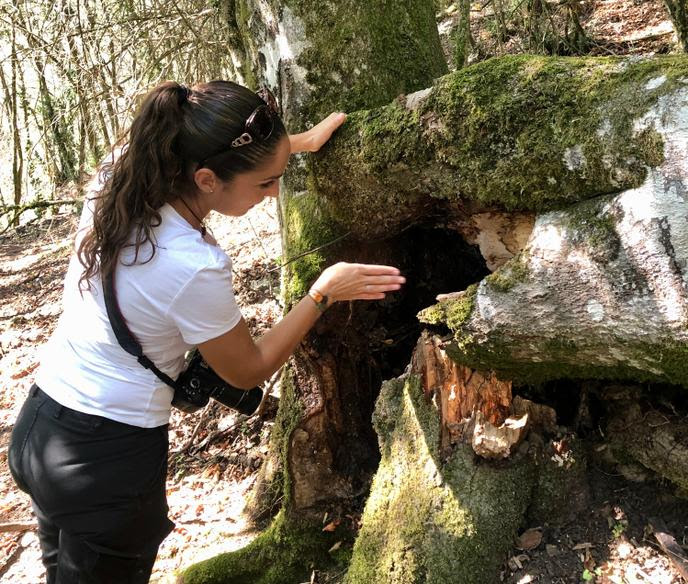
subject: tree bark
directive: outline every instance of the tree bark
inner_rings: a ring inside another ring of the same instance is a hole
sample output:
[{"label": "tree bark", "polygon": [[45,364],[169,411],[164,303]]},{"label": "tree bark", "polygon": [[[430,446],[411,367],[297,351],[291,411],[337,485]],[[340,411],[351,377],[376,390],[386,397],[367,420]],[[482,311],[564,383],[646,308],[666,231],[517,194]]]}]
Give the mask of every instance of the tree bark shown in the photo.
[{"label": "tree bark", "polygon": [[547,212],[582,200],[643,185],[649,168],[661,165],[664,155],[662,137],[652,124],[633,125],[681,84],[680,79],[688,74],[688,60],[683,56],[650,58],[637,62],[627,59],[520,57],[495,58],[439,79],[431,88],[400,98],[387,106],[353,113],[338,135],[314,157],[313,179],[321,196],[327,198],[327,209],[343,231],[349,231],[357,238],[389,237],[418,221],[456,221],[484,210]]},{"label": "tree bark", "polygon": [[449,350],[455,359],[470,366],[496,370],[509,379],[540,381],[562,377],[626,379],[666,382],[688,386],[688,272],[688,219],[687,182],[688,90],[679,87],[657,100],[656,104],[632,122],[637,135],[652,129],[662,147],[660,165],[646,170],[646,177],[641,186],[574,205],[563,210],[540,214],[524,250],[477,285],[425,312],[422,318],[431,323],[445,322],[454,333],[454,344]]},{"label": "tree bark", "polygon": [[684,52],[688,52],[688,7],[686,4],[685,0],[663,0],[676,30],[678,40]]}]

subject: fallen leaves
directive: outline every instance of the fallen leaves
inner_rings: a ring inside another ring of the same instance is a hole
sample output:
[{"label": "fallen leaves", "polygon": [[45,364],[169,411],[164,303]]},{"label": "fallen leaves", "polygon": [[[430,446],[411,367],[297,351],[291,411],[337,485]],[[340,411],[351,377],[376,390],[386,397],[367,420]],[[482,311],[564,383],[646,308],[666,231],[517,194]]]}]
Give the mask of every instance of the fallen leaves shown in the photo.
[{"label": "fallen leaves", "polygon": [[339,525],[340,525],[341,521],[340,519],[335,519],[326,525],[322,530],[324,532],[334,532]]},{"label": "fallen leaves", "polygon": [[516,549],[527,551],[533,550],[539,546],[542,541],[543,535],[542,528],[536,527],[527,530],[522,534],[516,538],[515,545]]}]

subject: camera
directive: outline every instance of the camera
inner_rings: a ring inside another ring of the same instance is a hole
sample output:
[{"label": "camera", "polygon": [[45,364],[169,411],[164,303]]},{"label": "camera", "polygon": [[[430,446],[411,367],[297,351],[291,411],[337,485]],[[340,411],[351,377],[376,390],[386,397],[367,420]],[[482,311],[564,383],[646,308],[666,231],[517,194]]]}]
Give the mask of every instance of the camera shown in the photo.
[{"label": "camera", "polygon": [[213,371],[197,350],[193,352],[186,368],[177,379],[172,404],[175,408],[188,413],[192,413],[206,406],[211,398],[244,415],[251,415],[258,409],[263,397],[263,392],[259,386],[248,390],[239,389],[229,384]]}]

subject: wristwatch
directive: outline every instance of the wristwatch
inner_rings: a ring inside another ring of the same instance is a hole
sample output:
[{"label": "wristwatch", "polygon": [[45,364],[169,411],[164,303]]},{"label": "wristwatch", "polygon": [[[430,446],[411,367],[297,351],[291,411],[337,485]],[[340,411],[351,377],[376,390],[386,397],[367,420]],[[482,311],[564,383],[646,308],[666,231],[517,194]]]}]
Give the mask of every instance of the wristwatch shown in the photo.
[{"label": "wristwatch", "polygon": [[308,291],[308,296],[314,301],[317,308],[320,312],[324,312],[328,307],[328,296],[324,295],[316,289],[312,288]]}]

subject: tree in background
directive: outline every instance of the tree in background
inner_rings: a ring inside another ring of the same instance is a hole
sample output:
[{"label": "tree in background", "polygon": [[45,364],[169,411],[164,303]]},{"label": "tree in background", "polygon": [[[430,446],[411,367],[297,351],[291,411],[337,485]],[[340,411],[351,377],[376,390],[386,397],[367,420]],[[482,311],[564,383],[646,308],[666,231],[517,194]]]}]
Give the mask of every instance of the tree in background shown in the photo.
[{"label": "tree in background", "polygon": [[37,0],[10,3],[5,0],[0,5],[0,34],[5,46],[0,68],[0,89],[6,114],[0,133],[8,151],[13,152],[12,174],[0,176],[1,187],[12,183],[14,195],[11,201],[2,201],[4,207],[10,204],[14,224],[23,206],[35,206],[35,200],[61,199],[59,193],[79,185],[85,173],[92,171],[101,158],[121,137],[121,131],[127,126],[138,95],[164,79],[180,79],[190,83],[224,77],[237,77],[237,65],[227,47],[232,44],[222,11],[200,0],[123,2],[112,0],[60,0],[56,3]]}]

